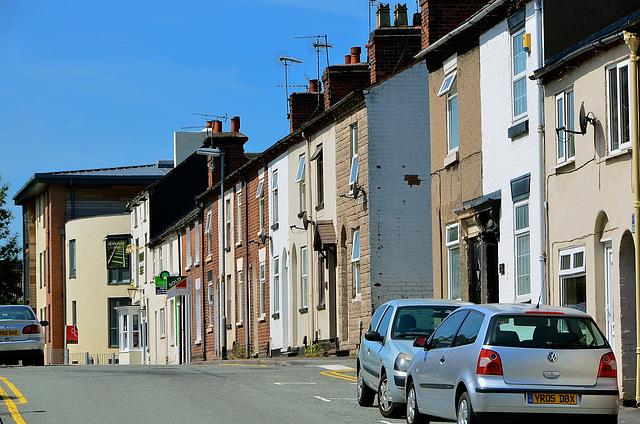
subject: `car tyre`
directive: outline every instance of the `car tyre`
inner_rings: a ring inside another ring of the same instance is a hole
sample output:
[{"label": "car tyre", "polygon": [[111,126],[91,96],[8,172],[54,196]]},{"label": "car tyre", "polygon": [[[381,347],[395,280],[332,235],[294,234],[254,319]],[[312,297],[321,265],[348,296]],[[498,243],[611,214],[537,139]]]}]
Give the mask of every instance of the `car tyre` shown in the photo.
[{"label": "car tyre", "polygon": [[406,418],[407,424],[428,424],[431,422],[427,416],[420,414],[417,403],[417,396],[414,384],[411,382],[408,387],[407,393],[406,414]]},{"label": "car tyre", "polygon": [[396,417],[398,411],[397,404],[394,403],[391,395],[389,383],[386,372],[383,372],[379,382],[378,389],[378,404],[379,410],[382,416],[389,418]]},{"label": "car tyre", "polygon": [[375,396],[375,392],[367,386],[364,380],[360,366],[358,366],[357,381],[357,400],[359,405],[363,407],[368,407],[372,406]]},{"label": "car tyre", "polygon": [[456,412],[457,412],[457,424],[478,424],[479,422],[475,416],[468,392],[464,392],[459,399]]}]

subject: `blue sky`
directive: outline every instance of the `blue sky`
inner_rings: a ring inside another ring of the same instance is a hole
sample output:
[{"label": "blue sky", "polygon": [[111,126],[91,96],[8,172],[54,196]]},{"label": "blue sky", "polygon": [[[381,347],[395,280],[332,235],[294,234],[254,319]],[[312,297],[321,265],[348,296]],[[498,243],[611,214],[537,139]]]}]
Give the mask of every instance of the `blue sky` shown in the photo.
[{"label": "blue sky", "polygon": [[[34,173],[123,166],[154,163],[159,159],[171,159],[173,154],[173,132],[186,127],[204,126],[205,118],[195,114],[241,116],[241,132],[248,136],[247,151],[260,152],[288,133],[284,87],[284,69],[276,57],[287,54],[305,62],[290,68],[288,84],[300,85],[317,76],[317,59],[308,39],[294,38],[328,34],[330,64],[342,63],[351,46],[363,47],[362,60],[366,60],[365,46],[369,31],[369,0],[325,0],[313,2],[288,0],[183,1],[147,0],[98,2],[87,1],[1,0],[0,8],[0,173],[3,184],[10,183],[10,199]],[[20,212],[11,199],[7,204],[14,212],[13,232],[21,232]],[[370,21],[375,26],[375,4]],[[415,5],[408,4],[410,16],[415,10]],[[321,69],[327,65],[322,56]],[[289,90],[304,91],[304,87]],[[222,128],[228,131],[228,121]]]}]

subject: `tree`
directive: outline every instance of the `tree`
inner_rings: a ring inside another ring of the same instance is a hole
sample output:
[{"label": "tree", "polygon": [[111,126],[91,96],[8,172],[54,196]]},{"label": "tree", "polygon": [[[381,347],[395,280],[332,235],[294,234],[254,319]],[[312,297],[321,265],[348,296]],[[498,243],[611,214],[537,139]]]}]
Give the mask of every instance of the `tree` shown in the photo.
[{"label": "tree", "polygon": [[13,215],[11,211],[4,208],[9,187],[8,184],[2,184],[0,174],[0,304],[12,304],[19,303],[22,297],[21,280],[21,272],[20,249],[18,242],[18,234],[11,235],[10,229],[10,225]]}]

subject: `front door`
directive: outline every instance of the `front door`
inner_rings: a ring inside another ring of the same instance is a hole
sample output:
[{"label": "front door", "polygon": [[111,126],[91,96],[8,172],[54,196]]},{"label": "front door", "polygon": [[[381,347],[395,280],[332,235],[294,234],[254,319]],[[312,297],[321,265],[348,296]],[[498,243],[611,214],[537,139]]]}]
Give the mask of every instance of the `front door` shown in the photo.
[{"label": "front door", "polygon": [[615,318],[613,287],[613,259],[612,244],[609,242],[604,245],[604,262],[605,284],[605,303],[606,325],[606,336],[611,346],[615,348]]}]

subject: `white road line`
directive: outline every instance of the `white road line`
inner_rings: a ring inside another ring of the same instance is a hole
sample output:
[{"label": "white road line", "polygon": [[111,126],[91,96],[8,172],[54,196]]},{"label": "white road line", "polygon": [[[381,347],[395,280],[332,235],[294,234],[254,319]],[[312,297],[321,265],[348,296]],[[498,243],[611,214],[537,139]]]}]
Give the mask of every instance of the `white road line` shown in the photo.
[{"label": "white road line", "polygon": [[313,382],[274,382],[275,385],[314,385],[317,383]]},{"label": "white road line", "polygon": [[331,402],[331,400],[324,398],[320,396],[314,396],[315,398],[325,402]]},{"label": "white road line", "polygon": [[354,370],[353,367],[351,367],[340,365],[319,365],[318,367],[333,371],[339,371]]}]

